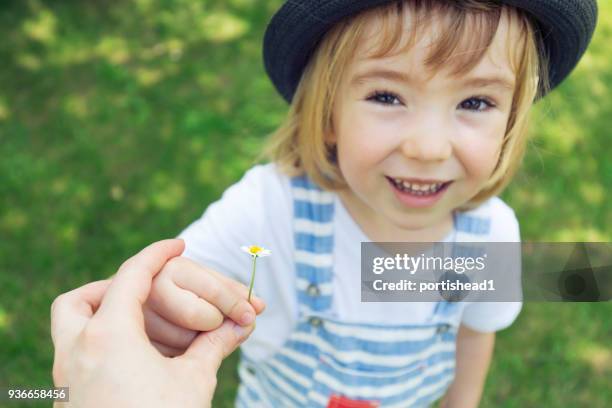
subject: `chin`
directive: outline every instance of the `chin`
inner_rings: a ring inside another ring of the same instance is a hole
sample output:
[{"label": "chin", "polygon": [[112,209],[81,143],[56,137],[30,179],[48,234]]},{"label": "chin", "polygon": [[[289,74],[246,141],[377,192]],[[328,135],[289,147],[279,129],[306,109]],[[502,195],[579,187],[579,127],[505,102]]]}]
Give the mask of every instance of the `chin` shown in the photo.
[{"label": "chin", "polygon": [[396,217],[393,220],[394,224],[399,228],[406,230],[421,230],[430,227],[436,221],[428,217],[423,217],[423,215],[415,214],[410,214],[412,215],[407,215]]}]

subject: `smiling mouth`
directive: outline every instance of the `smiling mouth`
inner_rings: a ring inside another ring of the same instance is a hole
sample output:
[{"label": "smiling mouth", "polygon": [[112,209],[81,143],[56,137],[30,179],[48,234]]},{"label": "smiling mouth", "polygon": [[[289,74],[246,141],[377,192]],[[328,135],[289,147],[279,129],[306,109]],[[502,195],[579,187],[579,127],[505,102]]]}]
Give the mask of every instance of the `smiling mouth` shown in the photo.
[{"label": "smiling mouth", "polygon": [[432,196],[447,188],[453,181],[443,182],[444,181],[421,182],[410,181],[406,179],[394,178],[386,176],[390,183],[397,189],[403,192],[418,196]]}]

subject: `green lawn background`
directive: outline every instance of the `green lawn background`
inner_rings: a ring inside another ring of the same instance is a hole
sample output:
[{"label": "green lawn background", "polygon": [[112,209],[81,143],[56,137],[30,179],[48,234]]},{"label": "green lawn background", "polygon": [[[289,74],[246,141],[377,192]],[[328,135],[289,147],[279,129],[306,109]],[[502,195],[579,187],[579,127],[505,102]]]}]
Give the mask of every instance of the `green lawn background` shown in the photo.
[{"label": "green lawn background", "polygon": [[[287,108],[266,77],[261,62],[261,41],[266,23],[281,1],[228,0],[14,1],[0,3],[0,280],[0,387],[49,386],[52,356],[49,328],[49,306],[59,293],[112,274],[122,261],[152,241],[175,235],[195,218],[251,165],[266,135],[282,120]],[[522,171],[502,197],[514,208],[520,221],[523,240],[562,241],[612,241],[612,206],[609,193],[612,182],[612,99],[612,1],[600,1],[600,21],[592,46],[570,79],[536,108],[532,142]],[[483,403],[484,407],[612,407],[612,318],[612,304],[528,304],[513,327],[500,333]],[[234,354],[223,366],[214,407],[231,406],[237,383]]]}]

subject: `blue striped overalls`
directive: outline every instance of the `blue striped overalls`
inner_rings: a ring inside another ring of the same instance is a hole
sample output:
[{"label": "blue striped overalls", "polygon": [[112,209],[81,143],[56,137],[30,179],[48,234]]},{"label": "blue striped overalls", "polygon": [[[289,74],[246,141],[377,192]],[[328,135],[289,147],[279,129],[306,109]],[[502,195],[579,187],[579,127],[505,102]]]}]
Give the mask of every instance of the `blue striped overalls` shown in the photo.
[{"label": "blue striped overalls", "polygon": [[[415,325],[349,323],[337,320],[332,316],[333,235],[334,194],[320,189],[305,176],[290,179],[293,193],[295,256],[299,318],[296,326],[284,345],[272,357],[261,362],[253,362],[243,353],[239,367],[240,385],[235,406],[243,408],[266,407],[326,407],[332,395],[339,395],[354,399],[376,401],[383,407],[415,407],[428,406],[442,396],[454,378],[456,336],[461,309],[457,303],[439,302],[426,323]],[[455,216],[454,241],[480,241],[489,233],[489,219],[463,216],[458,212]]]}]

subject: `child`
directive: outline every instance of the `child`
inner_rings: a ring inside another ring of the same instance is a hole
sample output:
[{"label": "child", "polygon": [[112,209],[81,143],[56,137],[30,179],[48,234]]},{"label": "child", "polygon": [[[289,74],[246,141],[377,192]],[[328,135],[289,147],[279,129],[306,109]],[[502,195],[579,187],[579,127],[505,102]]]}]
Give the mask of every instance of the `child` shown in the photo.
[{"label": "child", "polygon": [[[252,243],[272,249],[272,256],[258,262],[256,290],[268,303],[250,339],[242,346],[238,407],[428,406],[443,396],[442,407],[477,407],[492,353],[495,332],[511,325],[519,313],[521,303],[361,303],[360,246],[361,241],[403,242],[468,241],[520,241],[519,227],[513,210],[496,197],[508,183],[521,162],[527,138],[527,119],[532,103],[561,82],[576,65],[591,39],[597,12],[595,0],[476,0],[334,1],[304,0],[287,2],[273,18],[266,33],[264,47],[266,69],[278,91],[291,105],[287,119],[271,138],[267,151],[272,163],[254,167],[180,235],[188,245],[184,255],[201,266],[181,283],[153,296],[152,308],[171,332],[180,326],[202,330],[220,324],[224,314],[249,325],[255,314],[236,299],[246,299],[245,292],[226,277],[247,284],[250,278],[250,259],[239,251],[241,245]],[[202,325],[185,323],[179,308],[167,307],[185,289],[199,295],[212,319]],[[207,295],[206,279],[215,279],[214,295]],[[151,317],[147,322],[151,333],[159,322]]]}]

